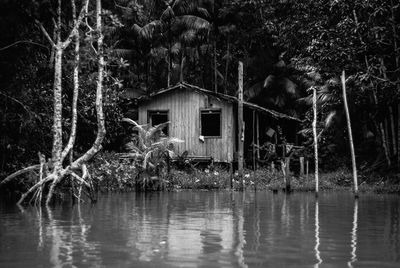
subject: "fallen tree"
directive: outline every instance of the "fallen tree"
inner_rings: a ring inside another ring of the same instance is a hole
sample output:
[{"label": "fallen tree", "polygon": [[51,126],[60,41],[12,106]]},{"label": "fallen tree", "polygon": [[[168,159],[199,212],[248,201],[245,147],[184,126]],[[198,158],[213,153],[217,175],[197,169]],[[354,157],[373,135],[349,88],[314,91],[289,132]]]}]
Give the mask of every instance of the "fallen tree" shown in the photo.
[{"label": "fallen tree", "polygon": [[[82,189],[93,201],[93,189],[90,175],[87,169],[86,164],[100,149],[106,133],[103,109],[103,87],[104,67],[102,21],[102,15],[101,0],[96,0],[96,8],[95,12],[96,24],[95,30],[87,24],[89,31],[85,34],[92,37],[90,42],[96,42],[97,46],[96,52],[98,65],[96,87],[96,98],[95,102],[97,119],[97,135],[95,140],[90,149],[81,156],[67,165],[63,165],[65,158],[72,149],[75,142],[77,118],[77,103],[79,88],[79,29],[88,13],[89,5],[89,0],[84,0],[78,17],[76,17],[76,11],[75,0],[71,0],[71,4],[73,12],[73,27],[64,41],[61,40],[61,31],[62,27],[61,12],[61,0],[58,0],[57,12],[57,20],[55,24],[55,40],[52,39],[40,22],[35,21],[51,45],[54,51],[54,64],[53,101],[54,105],[53,112],[53,124],[52,128],[53,136],[52,153],[51,158],[46,161],[45,156],[38,152],[40,164],[31,166],[20,170],[10,175],[1,182],[0,186],[12,180],[25,173],[34,171],[38,173],[38,177],[34,184],[22,195],[17,204],[20,204],[24,202],[28,196],[32,197],[29,202],[37,205],[45,201],[48,205],[52,199],[56,187],[66,178],[70,177],[73,182],[77,187],[75,196],[80,202]],[[62,65],[63,53],[73,40],[75,44],[73,104],[72,105],[72,119],[71,132],[66,146],[63,149],[62,136],[62,123],[63,119],[62,112]]]}]

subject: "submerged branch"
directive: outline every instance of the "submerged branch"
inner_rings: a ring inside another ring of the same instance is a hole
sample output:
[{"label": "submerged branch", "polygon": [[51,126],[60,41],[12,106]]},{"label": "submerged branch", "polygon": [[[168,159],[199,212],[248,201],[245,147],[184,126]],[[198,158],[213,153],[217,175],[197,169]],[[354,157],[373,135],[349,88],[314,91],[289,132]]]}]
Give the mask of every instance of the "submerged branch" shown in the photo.
[{"label": "submerged branch", "polygon": [[30,166],[20,170],[12,174],[7,177],[2,181],[0,182],[0,186],[4,184],[5,184],[10,181],[14,178],[25,173],[33,171],[39,169],[41,165],[37,164],[37,165]]}]

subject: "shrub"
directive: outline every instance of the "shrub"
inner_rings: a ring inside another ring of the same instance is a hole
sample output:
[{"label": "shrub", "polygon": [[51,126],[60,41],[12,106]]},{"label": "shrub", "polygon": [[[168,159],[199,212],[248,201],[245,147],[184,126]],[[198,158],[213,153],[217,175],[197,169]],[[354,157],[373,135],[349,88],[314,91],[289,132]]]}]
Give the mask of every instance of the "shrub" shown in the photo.
[{"label": "shrub", "polygon": [[135,188],[135,179],[138,174],[138,172],[134,165],[130,163],[130,160],[126,159],[120,159],[116,153],[112,152],[104,152],[97,155],[89,165],[89,168],[95,183],[100,191],[117,191],[115,190],[124,191],[131,190]]}]

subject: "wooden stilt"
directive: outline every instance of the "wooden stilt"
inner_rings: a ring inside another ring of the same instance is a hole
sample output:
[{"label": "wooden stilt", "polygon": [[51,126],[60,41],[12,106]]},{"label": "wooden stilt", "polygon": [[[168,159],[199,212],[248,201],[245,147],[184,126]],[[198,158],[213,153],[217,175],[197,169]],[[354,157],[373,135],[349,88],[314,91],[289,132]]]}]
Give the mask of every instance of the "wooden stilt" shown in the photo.
[{"label": "wooden stilt", "polygon": [[304,176],[304,157],[300,157],[299,160],[300,164],[300,168],[299,173],[300,177]]},{"label": "wooden stilt", "polygon": [[290,157],[285,157],[285,158],[286,180],[285,189],[286,193],[290,193],[291,189],[291,185],[290,170]]},{"label": "wooden stilt", "polygon": [[259,150],[260,146],[259,133],[259,115],[257,112],[256,117],[256,132],[257,148],[257,160],[260,160],[260,148]]},{"label": "wooden stilt", "polygon": [[239,177],[241,188],[242,191],[243,189],[243,173],[244,151],[244,139],[245,137],[244,132],[243,111],[243,63],[239,61],[238,72],[238,84],[239,88],[238,99],[238,169]]}]

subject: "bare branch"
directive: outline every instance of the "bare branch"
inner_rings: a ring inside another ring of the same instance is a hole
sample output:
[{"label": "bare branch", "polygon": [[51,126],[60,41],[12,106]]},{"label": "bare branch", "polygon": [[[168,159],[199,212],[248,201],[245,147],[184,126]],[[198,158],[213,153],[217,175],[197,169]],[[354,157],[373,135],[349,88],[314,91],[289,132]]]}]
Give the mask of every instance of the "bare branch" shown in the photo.
[{"label": "bare branch", "polygon": [[46,49],[49,50],[45,45],[31,41],[27,40],[19,40],[21,41],[17,41],[11,44],[4,47],[0,48],[0,52],[1,51],[5,50],[11,47],[19,44],[23,44],[23,43],[36,45]]},{"label": "bare branch", "polygon": [[71,42],[76,33],[79,29],[81,23],[84,17],[87,15],[88,7],[89,0],[85,0],[80,11],[80,13],[74,24],[74,26],[72,30],[67,38],[63,43],[62,41],[62,47],[65,49]]},{"label": "bare branch", "polygon": [[12,174],[7,177],[2,181],[0,182],[0,186],[4,184],[5,184],[10,181],[14,178],[25,173],[35,170],[40,168],[40,165],[33,165],[20,170]]},{"label": "bare branch", "polygon": [[56,47],[56,44],[55,43],[50,36],[47,31],[44,27],[39,21],[35,19],[35,22],[40,29],[48,40],[51,45],[51,46]]},{"label": "bare branch", "polygon": [[8,98],[21,105],[24,109],[29,115],[34,114],[27,106],[17,99],[6,94],[0,91],[0,95],[2,95],[6,97],[7,98]]}]

